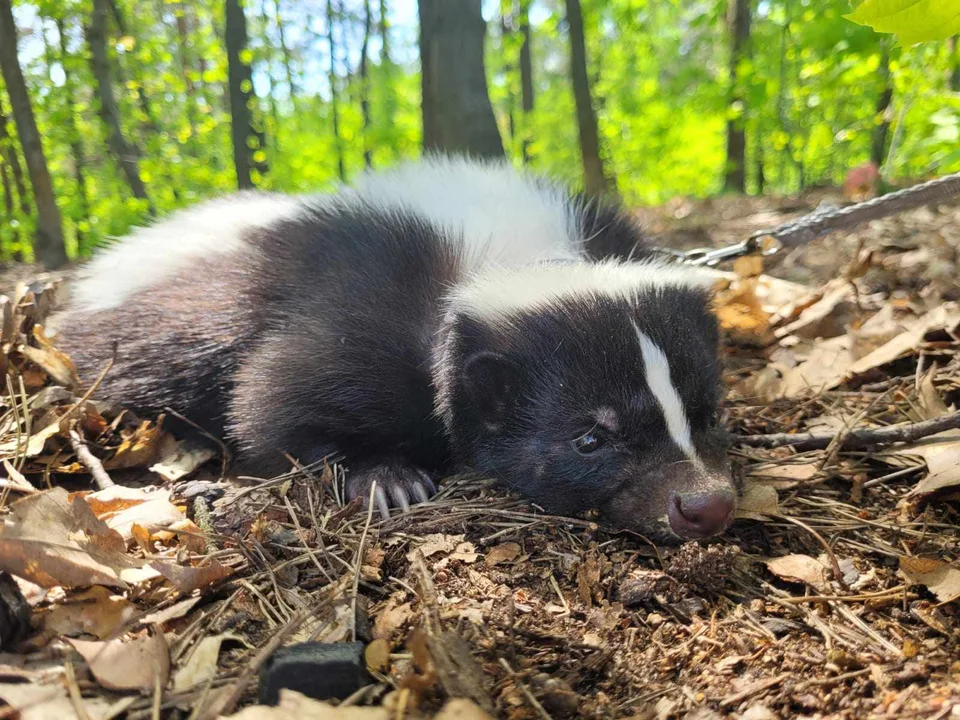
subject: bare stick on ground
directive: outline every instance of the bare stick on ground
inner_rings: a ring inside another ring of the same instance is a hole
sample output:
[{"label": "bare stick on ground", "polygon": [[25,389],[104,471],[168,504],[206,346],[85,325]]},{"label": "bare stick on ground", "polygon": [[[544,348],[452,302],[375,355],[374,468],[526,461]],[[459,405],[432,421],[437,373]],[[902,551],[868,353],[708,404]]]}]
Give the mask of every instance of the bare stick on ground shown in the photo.
[{"label": "bare stick on ground", "polygon": [[[904,423],[878,428],[867,428],[851,431],[842,445],[848,449],[856,449],[899,442],[910,442],[948,430],[960,428],[960,412],[934,419],[912,423]],[[738,435],[734,437],[735,444],[754,447],[772,448],[786,446],[791,446],[799,450],[826,449],[839,433],[827,433],[779,433],[763,435]]]}]

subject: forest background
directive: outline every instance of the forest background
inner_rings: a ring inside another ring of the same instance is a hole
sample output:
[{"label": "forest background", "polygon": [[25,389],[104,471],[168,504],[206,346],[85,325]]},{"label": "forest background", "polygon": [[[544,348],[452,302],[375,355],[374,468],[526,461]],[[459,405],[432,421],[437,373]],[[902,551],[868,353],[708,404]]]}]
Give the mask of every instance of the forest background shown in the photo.
[{"label": "forest background", "polygon": [[911,46],[850,20],[847,0],[419,0],[42,0],[35,2],[0,0],[0,259],[39,260],[51,268],[88,254],[100,243],[156,216],[240,186],[298,192],[325,190],[369,167],[386,166],[434,147],[510,158],[596,194],[615,193],[632,205],[661,203],[678,196],[703,197],[723,192],[785,194],[842,181],[850,169],[871,161],[890,184],[960,170],[960,51],[956,35]]}]

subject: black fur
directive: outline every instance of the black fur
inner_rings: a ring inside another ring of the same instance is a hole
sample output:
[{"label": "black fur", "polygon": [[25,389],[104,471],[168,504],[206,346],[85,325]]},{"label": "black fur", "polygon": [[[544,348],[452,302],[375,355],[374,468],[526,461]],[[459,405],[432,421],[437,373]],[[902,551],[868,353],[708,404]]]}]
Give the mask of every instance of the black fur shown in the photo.
[{"label": "black fur", "polygon": [[[428,476],[448,470],[454,461],[493,475],[549,510],[566,514],[599,507],[614,522],[661,539],[676,540],[664,518],[676,494],[727,487],[722,436],[713,425],[721,388],[717,365],[717,329],[704,292],[690,289],[649,290],[634,304],[602,297],[580,299],[495,323],[463,313],[454,319],[452,421],[449,435],[433,411],[436,390],[431,365],[445,310],[443,293],[462,280],[463,265],[454,241],[417,214],[362,205],[356,200],[312,206],[299,217],[248,233],[243,251],[196,262],[175,277],[135,295],[116,310],[62,317],[60,341],[88,381],[97,375],[117,342],[116,363],[98,392],[102,397],[151,414],[169,406],[208,430],[225,436],[238,452],[241,472],[268,474],[288,467],[283,452],[308,463],[336,452],[347,458],[351,496],[366,495],[374,479],[387,491],[377,502],[401,507],[433,490]],[[669,436],[648,386],[630,317],[666,352],[692,426],[697,449],[715,473],[691,472]],[[633,220],[608,207],[576,200],[572,205],[590,254],[644,256],[650,252]],[[591,413],[606,407],[617,413],[618,429],[605,429],[610,443],[600,452],[585,458],[572,449],[571,440],[591,428]]]}]

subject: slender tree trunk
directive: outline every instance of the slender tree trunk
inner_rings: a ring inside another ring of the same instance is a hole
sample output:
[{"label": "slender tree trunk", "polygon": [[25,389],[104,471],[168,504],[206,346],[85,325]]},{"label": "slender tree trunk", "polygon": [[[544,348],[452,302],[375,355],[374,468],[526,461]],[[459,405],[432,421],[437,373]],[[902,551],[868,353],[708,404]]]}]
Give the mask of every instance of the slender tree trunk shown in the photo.
[{"label": "slender tree trunk", "polygon": [[523,115],[523,137],[521,145],[522,158],[525,164],[530,162],[530,147],[531,143],[530,126],[535,98],[534,93],[531,44],[532,40],[532,34],[529,19],[529,8],[530,0],[520,0],[520,29],[523,39],[519,54],[519,62],[521,86],[521,104]]},{"label": "slender tree trunk", "polygon": [[948,45],[950,52],[950,65],[949,86],[952,92],[960,92],[960,36],[956,35],[949,38]]},{"label": "slender tree trunk", "polygon": [[750,25],[751,19],[751,0],[729,0],[728,13],[728,30],[730,38],[730,51],[728,108],[732,111],[727,123],[727,148],[724,190],[744,193],[746,189],[746,133],[745,128],[747,115],[746,98],[741,86],[740,69],[742,62],[749,56]]},{"label": "slender tree trunk", "polygon": [[565,0],[571,47],[571,75],[576,107],[578,131],[584,172],[586,194],[597,196],[604,194],[608,191],[609,185],[600,154],[600,147],[597,118],[593,105],[587,69],[586,48],[581,5],[579,0]]},{"label": "slender tree trunk", "polygon": [[372,158],[370,132],[371,126],[370,103],[369,50],[369,43],[372,27],[371,4],[370,0],[364,0],[364,26],[360,57],[359,72],[361,87],[361,97],[360,101],[362,118],[363,148],[364,163],[367,168],[372,168]]},{"label": "slender tree trunk", "polygon": [[886,39],[881,39],[882,46],[878,72],[881,83],[881,89],[875,107],[875,119],[877,123],[873,128],[871,140],[871,161],[879,168],[883,165],[886,154],[892,112],[891,105],[893,94],[890,65],[890,47]]},{"label": "slender tree trunk", "polygon": [[[508,79],[507,83],[509,90],[505,99],[507,118],[507,146],[512,148],[516,137],[516,101],[515,94],[512,90],[511,76],[516,69],[508,55],[502,51],[503,59],[502,73]],[[500,23],[501,46],[505,48],[514,30],[512,25],[514,17],[501,13]]]},{"label": "slender tree trunk", "polygon": [[379,13],[378,17],[379,25],[379,32],[381,40],[381,64],[385,66],[391,62],[390,48],[389,25],[387,5],[386,0],[379,0]]},{"label": "slender tree trunk", "polygon": [[128,185],[134,197],[147,201],[152,215],[154,211],[150,203],[145,184],[140,176],[139,163],[141,155],[139,148],[126,138],[122,128],[120,111],[115,98],[107,51],[107,30],[108,6],[106,0],[93,0],[93,9],[91,21],[87,28],[87,41],[91,51],[91,64],[100,105],[99,112],[108,132],[109,145],[126,179]]},{"label": "slender tree trunk", "polygon": [[252,70],[250,64],[243,61],[242,54],[248,45],[248,38],[246,20],[240,0],[225,0],[225,41],[228,59],[228,78],[232,141],[235,166],[238,188],[245,189],[254,187],[252,173],[254,169],[263,174],[267,171],[265,163],[257,163],[254,157],[256,151],[265,149],[265,134],[254,126],[252,105],[254,98],[252,82]]},{"label": "slender tree trunk", "polygon": [[[65,25],[62,17],[57,17],[56,22],[59,37],[60,59],[64,80],[67,115],[66,121],[74,172],[81,213],[84,220],[90,220],[90,204],[86,178],[86,158],[81,135],[77,122],[78,111],[76,105],[76,88],[73,75],[72,58],[68,49]],[[86,237],[78,226],[76,230],[78,248],[81,254],[86,250]]]},{"label": "slender tree trunk", "polygon": [[[148,128],[154,133],[161,133],[161,128],[145,90],[143,79],[135,63],[130,73],[137,92],[139,106],[144,116]],[[118,0],[107,0],[112,17],[121,36],[133,36]],[[106,18],[103,25],[106,29]]]},{"label": "slender tree trunk", "polygon": [[337,164],[338,177],[342,181],[346,180],[344,152],[339,123],[339,96],[338,79],[336,71],[336,44],[334,36],[334,28],[336,17],[339,13],[339,9],[335,9],[333,0],[327,0],[326,12],[329,54],[329,79],[331,96],[332,130],[334,139]]},{"label": "slender tree trunk", "polygon": [[192,28],[189,20],[187,4],[182,2],[174,9],[177,32],[179,41],[177,50],[181,73],[184,84],[184,100],[187,119],[190,131],[189,140],[186,144],[189,154],[195,156],[197,155],[196,140],[198,125],[197,108],[197,87],[191,75],[194,59],[191,49],[191,34]]},{"label": "slender tree trunk", "polygon": [[762,141],[762,129],[758,121],[756,131],[756,145],[754,163],[755,161],[757,189],[757,194],[761,195],[765,192],[766,186],[766,178],[764,164],[764,155]]},{"label": "slender tree trunk", "polygon": [[[274,73],[274,63],[271,48],[267,48],[264,57],[266,68],[267,91],[266,95],[271,119],[273,124],[272,131],[267,133],[271,147],[275,152],[279,149],[279,139],[280,115],[275,90],[278,84]],[[266,35],[271,22],[268,16],[266,2],[261,2],[261,13],[262,31]]]},{"label": "slender tree trunk", "polygon": [[[8,128],[8,119],[0,103],[0,167],[3,173],[4,200],[6,213],[9,223],[14,219],[14,208],[18,208],[21,220],[17,233],[19,240],[16,250],[11,255],[13,260],[20,261],[24,260],[23,249],[31,244],[27,232],[27,225],[22,221],[31,216],[30,200],[26,186],[21,163]],[[14,182],[11,188],[10,179],[11,174]],[[16,203],[14,197],[14,190],[16,194]]]},{"label": "slender tree trunk", "polygon": [[480,0],[419,0],[423,135],[424,149],[468,154],[480,157],[504,157],[504,150],[488,93],[484,63],[484,41],[486,26],[482,16]]},{"label": "slender tree trunk", "polygon": [[293,63],[292,53],[287,43],[285,36],[285,29],[284,22],[282,18],[280,0],[274,0],[274,17],[278,32],[278,37],[281,48],[286,78],[288,85],[291,101],[295,106],[299,91],[294,78]]},{"label": "slender tree trunk", "polygon": [[60,211],[57,205],[40,135],[37,127],[25,81],[19,64],[17,30],[14,22],[11,0],[0,0],[0,67],[11,102],[12,112],[30,177],[37,209],[37,232],[34,244],[35,255],[39,261],[51,268],[62,267],[67,261]]}]

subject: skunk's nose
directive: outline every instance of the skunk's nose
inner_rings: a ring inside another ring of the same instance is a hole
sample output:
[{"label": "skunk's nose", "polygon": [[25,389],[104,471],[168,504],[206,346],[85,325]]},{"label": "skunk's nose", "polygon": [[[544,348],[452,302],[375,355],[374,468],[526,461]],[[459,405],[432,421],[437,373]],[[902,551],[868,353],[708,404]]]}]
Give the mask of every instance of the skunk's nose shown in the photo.
[{"label": "skunk's nose", "polygon": [[732,519],[736,506],[736,497],[732,490],[725,489],[713,491],[688,493],[671,493],[668,515],[670,526],[674,533],[685,539],[705,538],[718,534],[727,528]]}]

